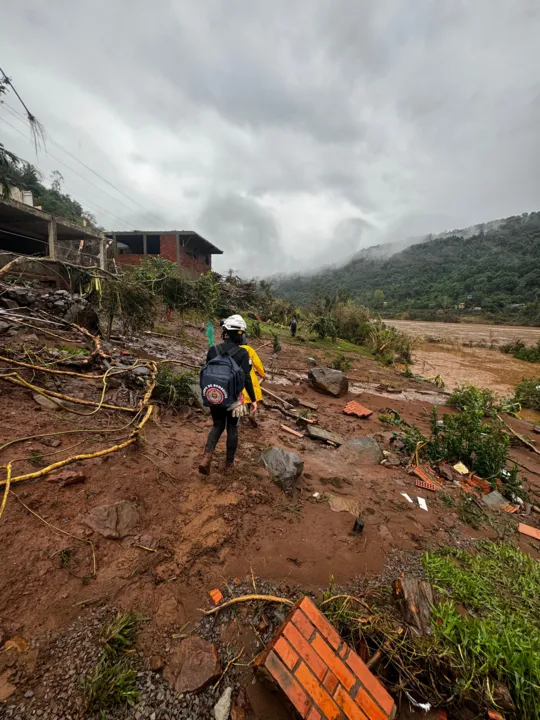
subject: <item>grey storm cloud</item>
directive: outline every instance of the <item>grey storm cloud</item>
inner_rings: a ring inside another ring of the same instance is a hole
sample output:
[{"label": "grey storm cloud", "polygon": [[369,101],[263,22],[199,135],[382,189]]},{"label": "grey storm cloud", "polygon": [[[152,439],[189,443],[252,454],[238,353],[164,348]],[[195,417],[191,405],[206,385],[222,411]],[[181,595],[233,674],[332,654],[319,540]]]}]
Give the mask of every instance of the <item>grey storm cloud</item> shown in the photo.
[{"label": "grey storm cloud", "polygon": [[[540,195],[540,75],[540,6],[536,0],[425,0],[405,4],[400,0],[300,0],[296,2],[251,0],[190,2],[186,0],[162,0],[158,3],[114,0],[18,0],[2,9],[0,64],[14,81],[26,102],[61,148],[51,142],[35,156],[15,98],[11,94],[0,108],[0,141],[47,174],[58,168],[65,177],[65,189],[90,209],[107,229],[196,229],[224,250],[215,267],[258,276],[344,261],[352,252],[372,244],[398,241],[410,235],[435,232],[537,209]],[[63,152],[63,147],[126,194],[119,193]]]}]

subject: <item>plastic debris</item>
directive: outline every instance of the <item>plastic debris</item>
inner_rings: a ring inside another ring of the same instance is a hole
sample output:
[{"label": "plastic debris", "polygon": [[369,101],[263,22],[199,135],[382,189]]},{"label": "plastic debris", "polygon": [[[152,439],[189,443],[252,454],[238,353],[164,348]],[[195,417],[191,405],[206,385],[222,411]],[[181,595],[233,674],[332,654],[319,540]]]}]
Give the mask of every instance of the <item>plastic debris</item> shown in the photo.
[{"label": "plastic debris", "polygon": [[465,475],[469,474],[469,469],[461,462],[459,462],[453,466],[453,469],[457,471],[460,475]]},{"label": "plastic debris", "polygon": [[403,492],[401,494],[409,503],[413,503],[413,501],[412,499],[407,493]]},{"label": "plastic debris", "polygon": [[352,532],[353,535],[358,535],[362,533],[364,529],[364,522],[362,519],[358,518],[355,521]]},{"label": "plastic debris", "polygon": [[408,699],[413,707],[418,708],[426,712],[430,711],[432,707],[430,703],[425,703],[417,702],[406,690],[405,693]]},{"label": "plastic debris", "polygon": [[416,486],[433,491],[441,490],[443,487],[439,477],[429,465],[418,465],[413,468],[413,472],[417,477]]},{"label": "plastic debris", "polygon": [[428,511],[428,507],[425,499],[421,497],[417,497],[417,501],[420,508],[426,511]]}]

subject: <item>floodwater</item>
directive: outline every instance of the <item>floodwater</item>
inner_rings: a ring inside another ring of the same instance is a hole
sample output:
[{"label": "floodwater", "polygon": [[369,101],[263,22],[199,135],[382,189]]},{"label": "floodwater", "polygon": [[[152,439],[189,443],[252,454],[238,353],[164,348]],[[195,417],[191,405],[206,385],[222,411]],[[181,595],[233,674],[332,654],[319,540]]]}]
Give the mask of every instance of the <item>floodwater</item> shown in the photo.
[{"label": "floodwater", "polygon": [[480,324],[431,322],[398,320],[384,320],[387,324],[415,336],[421,336],[425,338],[438,339],[442,342],[447,342],[459,344],[471,343],[498,346],[520,338],[526,345],[533,345],[540,340],[540,327],[520,326],[485,325]]}]

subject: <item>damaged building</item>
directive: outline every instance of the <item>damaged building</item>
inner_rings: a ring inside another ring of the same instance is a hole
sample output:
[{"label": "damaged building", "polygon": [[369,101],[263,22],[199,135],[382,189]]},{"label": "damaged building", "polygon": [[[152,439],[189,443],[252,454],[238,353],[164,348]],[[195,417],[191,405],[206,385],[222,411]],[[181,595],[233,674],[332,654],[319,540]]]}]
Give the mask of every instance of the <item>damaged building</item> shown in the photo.
[{"label": "damaged building", "polygon": [[224,254],[222,251],[196,232],[192,231],[135,231],[129,232],[115,232],[105,233],[112,240],[114,256],[118,265],[136,265],[148,258],[159,257],[177,264],[178,270],[181,275],[190,279],[196,279],[201,275],[212,270],[212,255]]}]

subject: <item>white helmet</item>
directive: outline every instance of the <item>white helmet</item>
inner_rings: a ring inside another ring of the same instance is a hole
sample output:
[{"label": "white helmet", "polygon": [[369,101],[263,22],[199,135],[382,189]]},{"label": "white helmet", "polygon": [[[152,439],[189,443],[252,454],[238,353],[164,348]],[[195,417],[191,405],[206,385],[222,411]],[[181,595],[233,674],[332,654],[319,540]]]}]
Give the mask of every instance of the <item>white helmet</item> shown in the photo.
[{"label": "white helmet", "polygon": [[246,322],[244,320],[238,313],[229,317],[223,321],[223,326],[226,330],[233,331],[245,332],[247,328]]}]

